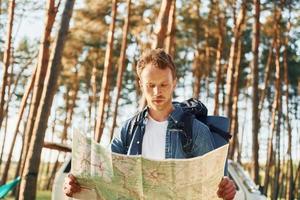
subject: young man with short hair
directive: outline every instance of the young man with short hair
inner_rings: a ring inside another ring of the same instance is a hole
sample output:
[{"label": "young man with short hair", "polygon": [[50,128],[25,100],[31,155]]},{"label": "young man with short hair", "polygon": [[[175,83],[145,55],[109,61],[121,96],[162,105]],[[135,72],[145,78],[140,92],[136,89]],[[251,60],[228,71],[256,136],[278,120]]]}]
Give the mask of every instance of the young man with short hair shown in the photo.
[{"label": "young man with short hair", "polygon": [[[141,155],[147,158],[161,160],[171,158],[187,158],[200,156],[214,149],[211,133],[207,126],[198,120],[194,119],[191,127],[193,144],[190,152],[184,152],[180,137],[182,130],[174,128],[183,115],[183,111],[181,107],[172,103],[173,93],[176,87],[177,82],[176,75],[176,69],[171,56],[166,53],[161,49],[147,51],[140,59],[137,66],[137,71],[140,87],[147,102],[147,107],[142,111],[140,120],[137,128],[132,129],[134,121],[136,117],[129,119],[122,128],[119,136],[114,139],[111,146],[113,152],[130,155]],[[234,198],[236,191],[233,181],[224,176],[220,183],[217,193],[220,198],[230,200]],[[71,196],[76,192],[80,192],[80,187],[73,175],[69,175],[65,181],[64,191],[66,195]],[[127,141],[130,133],[130,142]]]}]

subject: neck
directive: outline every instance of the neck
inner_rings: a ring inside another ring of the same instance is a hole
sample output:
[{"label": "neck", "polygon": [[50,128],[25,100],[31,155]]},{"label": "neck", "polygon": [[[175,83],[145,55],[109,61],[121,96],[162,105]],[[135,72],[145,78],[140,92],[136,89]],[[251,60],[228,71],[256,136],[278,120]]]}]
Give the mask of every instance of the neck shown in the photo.
[{"label": "neck", "polygon": [[167,119],[169,115],[174,109],[173,105],[171,103],[166,109],[162,110],[155,110],[151,108],[149,108],[149,115],[155,120],[160,122],[163,121],[167,120]]}]

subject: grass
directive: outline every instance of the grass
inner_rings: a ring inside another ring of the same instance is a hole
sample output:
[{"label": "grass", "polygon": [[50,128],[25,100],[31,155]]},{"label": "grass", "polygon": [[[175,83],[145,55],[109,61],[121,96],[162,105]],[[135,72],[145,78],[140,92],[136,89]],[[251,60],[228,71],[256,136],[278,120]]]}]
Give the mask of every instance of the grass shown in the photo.
[{"label": "grass", "polygon": [[[36,200],[51,200],[51,191],[47,191],[43,190],[45,191],[37,191],[37,193]],[[4,198],[4,200],[14,200],[15,198],[11,196],[7,196],[9,197]]]}]

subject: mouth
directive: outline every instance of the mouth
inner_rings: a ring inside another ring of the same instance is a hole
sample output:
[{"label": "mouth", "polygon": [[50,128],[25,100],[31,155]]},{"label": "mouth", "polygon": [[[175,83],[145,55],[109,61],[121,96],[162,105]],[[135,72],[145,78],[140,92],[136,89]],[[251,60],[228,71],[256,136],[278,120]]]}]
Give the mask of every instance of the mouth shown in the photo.
[{"label": "mouth", "polygon": [[154,103],[159,104],[163,102],[165,100],[163,99],[155,99],[151,101]]}]

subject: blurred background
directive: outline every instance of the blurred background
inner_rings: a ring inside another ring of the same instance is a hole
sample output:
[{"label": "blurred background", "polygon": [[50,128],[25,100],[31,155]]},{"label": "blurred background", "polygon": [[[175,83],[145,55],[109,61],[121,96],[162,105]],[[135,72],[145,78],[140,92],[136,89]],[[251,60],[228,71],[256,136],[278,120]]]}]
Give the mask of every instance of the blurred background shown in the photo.
[{"label": "blurred background", "polygon": [[174,59],[177,69],[178,84],[173,100],[180,101],[193,97],[198,98],[207,106],[210,115],[228,116],[231,120],[230,131],[233,136],[230,142],[229,158],[238,163],[247,171],[255,184],[261,186],[261,192],[271,199],[300,199],[300,113],[299,109],[300,75],[300,1],[296,0],[259,1],[225,0],[107,0],[103,1],[81,0],[0,0],[0,64],[1,83],[0,106],[0,190],[14,181],[9,189],[11,198],[22,199],[50,199],[53,182],[56,173],[69,155],[73,129],[79,129],[108,147],[111,139],[125,120],[138,111],[143,104],[135,71],[137,61],[142,52],[151,48],[164,48]]}]

